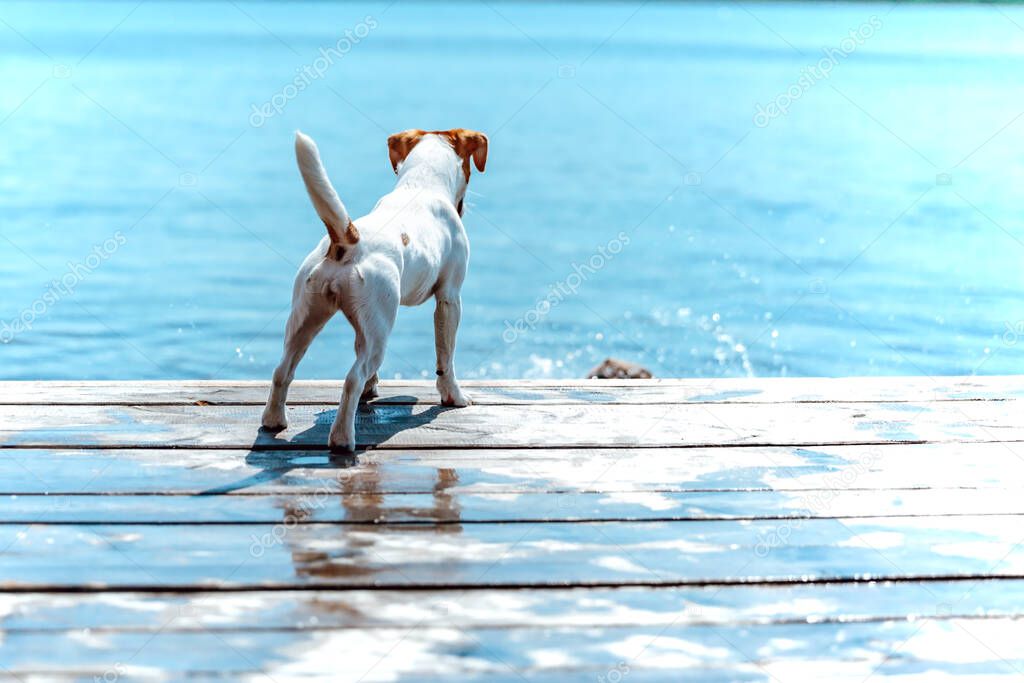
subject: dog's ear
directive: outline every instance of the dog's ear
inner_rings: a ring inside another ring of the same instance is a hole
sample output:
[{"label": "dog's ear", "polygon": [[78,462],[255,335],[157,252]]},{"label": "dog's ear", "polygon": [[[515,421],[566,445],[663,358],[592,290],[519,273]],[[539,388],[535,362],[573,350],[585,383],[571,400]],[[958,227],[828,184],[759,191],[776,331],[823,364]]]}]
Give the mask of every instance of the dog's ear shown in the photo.
[{"label": "dog's ear", "polygon": [[403,162],[425,133],[425,131],[417,129],[410,129],[392,135],[388,137],[389,158],[394,171],[397,175],[397,168],[399,163]]},{"label": "dog's ear", "polygon": [[452,143],[457,155],[465,160],[468,180],[468,160],[471,156],[475,166],[480,173],[485,171],[488,149],[488,139],[486,135],[480,132],[466,129],[456,129],[450,132]]}]

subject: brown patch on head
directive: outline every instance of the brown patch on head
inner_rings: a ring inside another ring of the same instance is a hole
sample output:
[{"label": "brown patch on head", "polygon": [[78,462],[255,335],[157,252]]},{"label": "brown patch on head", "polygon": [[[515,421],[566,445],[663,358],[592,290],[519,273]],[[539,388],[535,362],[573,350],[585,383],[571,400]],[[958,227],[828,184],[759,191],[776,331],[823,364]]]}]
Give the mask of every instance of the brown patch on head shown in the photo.
[{"label": "brown patch on head", "polygon": [[443,131],[426,131],[419,129],[411,129],[392,135],[388,138],[389,156],[393,169],[397,173],[398,164],[404,161],[423,136],[432,134],[442,136],[449,142],[455,152],[463,161],[463,170],[466,180],[469,181],[470,171],[469,161],[472,156],[474,164],[479,172],[484,172],[486,164],[488,148],[488,139],[486,135],[477,131],[459,128]]},{"label": "brown patch on head", "polygon": [[401,233],[401,239],[403,246],[408,246],[410,241],[408,234],[404,233]]},{"label": "brown patch on head", "polygon": [[484,172],[486,164],[488,149],[488,139],[486,135],[477,131],[462,129],[455,129],[444,132],[448,137],[450,143],[458,156],[463,159],[463,171],[468,182],[470,174],[469,158],[472,157],[474,164],[479,172]]},{"label": "brown patch on head", "polygon": [[403,162],[408,155],[420,140],[428,132],[418,129],[409,129],[392,135],[388,137],[389,158],[394,171],[397,175],[397,168],[399,163]]}]

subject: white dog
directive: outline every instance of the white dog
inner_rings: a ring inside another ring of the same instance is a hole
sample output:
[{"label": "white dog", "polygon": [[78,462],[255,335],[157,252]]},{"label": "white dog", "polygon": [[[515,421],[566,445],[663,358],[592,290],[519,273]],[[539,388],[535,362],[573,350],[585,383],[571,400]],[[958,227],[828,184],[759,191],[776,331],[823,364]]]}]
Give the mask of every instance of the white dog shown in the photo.
[{"label": "white dog", "polygon": [[356,359],[346,377],[342,398],[328,439],[331,450],[356,450],[355,417],[358,399],[375,397],[379,369],[399,305],[420,305],[433,295],[437,305],[434,313],[437,386],[443,405],[463,407],[471,403],[457,383],[453,359],[461,309],[460,291],[468,266],[469,244],[461,218],[470,172],[470,157],[479,171],[484,172],[489,142],[483,133],[462,129],[443,131],[408,130],[388,137],[390,161],[398,178],[395,189],[378,201],[372,212],[353,222],[330,182],[313,140],[299,132],[295,143],[298,166],[312,202],[328,233],[305,259],[296,276],[281,362],[274,372],[272,389],[261,420],[265,430],[279,431],[287,427],[285,401],[297,365],[315,336],[339,308],[354,327]]}]

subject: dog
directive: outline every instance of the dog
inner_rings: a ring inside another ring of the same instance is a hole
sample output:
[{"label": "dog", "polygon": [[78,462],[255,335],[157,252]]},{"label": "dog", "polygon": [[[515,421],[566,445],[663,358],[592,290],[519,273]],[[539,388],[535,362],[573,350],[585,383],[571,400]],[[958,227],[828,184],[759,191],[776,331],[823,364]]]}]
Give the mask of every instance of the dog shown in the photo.
[{"label": "dog", "polygon": [[271,391],[261,419],[263,428],[274,433],[286,429],[286,396],[296,368],[315,336],[339,309],[355,330],[355,361],[347,374],[337,414],[327,440],[331,451],[354,452],[356,447],[355,418],[358,401],[377,397],[378,372],[399,305],[418,306],[433,297],[437,385],[442,405],[460,407],[471,405],[456,378],[454,362],[456,335],[461,316],[461,288],[465,279],[470,251],[462,216],[470,174],[470,160],[479,172],[485,171],[489,140],[483,133],[465,129],[434,131],[410,129],[388,137],[389,160],[398,179],[393,190],[381,198],[369,214],[353,221],[328,178],[314,140],[297,131],[294,147],[300,172],[310,198],[328,233],[304,260],[294,281],[291,311],[286,325],[283,355],[273,374]]}]

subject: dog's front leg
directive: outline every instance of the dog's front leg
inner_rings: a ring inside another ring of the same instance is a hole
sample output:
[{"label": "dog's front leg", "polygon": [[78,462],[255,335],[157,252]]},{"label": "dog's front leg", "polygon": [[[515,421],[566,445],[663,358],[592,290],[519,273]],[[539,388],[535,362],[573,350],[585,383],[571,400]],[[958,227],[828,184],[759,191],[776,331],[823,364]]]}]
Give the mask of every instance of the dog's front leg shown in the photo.
[{"label": "dog's front leg", "polygon": [[458,384],[454,367],[454,356],[457,331],[461,316],[461,298],[457,291],[440,290],[436,296],[436,305],[434,317],[437,366],[437,388],[440,394],[442,405],[448,406],[463,407],[470,405],[471,401],[461,390]]}]

